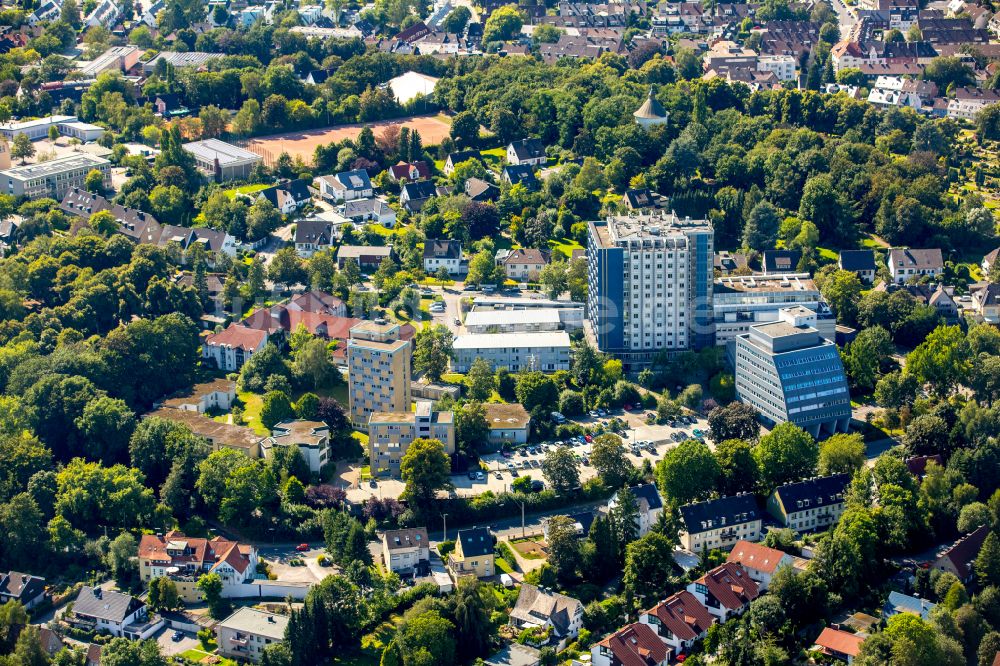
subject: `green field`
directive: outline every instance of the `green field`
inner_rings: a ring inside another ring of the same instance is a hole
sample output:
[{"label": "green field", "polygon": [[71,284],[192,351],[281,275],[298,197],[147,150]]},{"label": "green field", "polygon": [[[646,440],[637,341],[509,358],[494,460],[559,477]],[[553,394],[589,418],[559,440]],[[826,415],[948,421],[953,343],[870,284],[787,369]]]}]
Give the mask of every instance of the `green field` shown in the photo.
[{"label": "green field", "polygon": [[566,258],[570,258],[573,250],[577,250],[584,249],[583,246],[573,239],[567,238],[556,240],[549,240],[549,246],[554,253],[561,254]]},{"label": "green field", "polygon": [[253,184],[249,185],[245,185],[223,191],[230,199],[234,199],[237,194],[249,194],[266,189],[271,186],[265,184]]}]

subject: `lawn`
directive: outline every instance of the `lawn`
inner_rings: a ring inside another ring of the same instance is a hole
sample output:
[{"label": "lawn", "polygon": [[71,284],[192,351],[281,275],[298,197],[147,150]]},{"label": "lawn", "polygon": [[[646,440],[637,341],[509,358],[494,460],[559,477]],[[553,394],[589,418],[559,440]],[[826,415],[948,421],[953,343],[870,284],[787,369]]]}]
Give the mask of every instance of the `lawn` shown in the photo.
[{"label": "lawn", "polygon": [[190,649],[178,655],[192,664],[200,664],[207,658],[213,658],[212,663],[221,666],[238,666],[235,661],[198,649]]},{"label": "lawn", "polygon": [[818,247],[817,246],[817,250],[820,257],[828,261],[833,262],[837,262],[839,259],[839,255],[837,251],[828,248]]},{"label": "lawn", "polygon": [[531,538],[520,540],[513,540],[509,542],[511,547],[515,549],[521,557],[528,560],[543,559],[547,557],[543,542]]},{"label": "lawn", "polygon": [[581,250],[585,248],[574,240],[569,238],[564,238],[559,240],[550,240],[549,245],[553,252],[556,253],[561,254],[568,259],[571,257],[573,250]]},{"label": "lawn", "polygon": [[441,378],[442,382],[454,384],[462,384],[464,381],[465,375],[461,373],[455,373],[446,373],[442,374]]},{"label": "lawn", "polygon": [[250,184],[223,191],[229,199],[234,199],[237,194],[249,194],[266,189],[271,186],[265,184]]},{"label": "lawn", "polygon": [[243,404],[243,418],[247,425],[259,435],[264,436],[270,435],[270,431],[262,424],[260,417],[263,405],[262,396],[248,391],[241,391],[237,394],[239,399]]}]

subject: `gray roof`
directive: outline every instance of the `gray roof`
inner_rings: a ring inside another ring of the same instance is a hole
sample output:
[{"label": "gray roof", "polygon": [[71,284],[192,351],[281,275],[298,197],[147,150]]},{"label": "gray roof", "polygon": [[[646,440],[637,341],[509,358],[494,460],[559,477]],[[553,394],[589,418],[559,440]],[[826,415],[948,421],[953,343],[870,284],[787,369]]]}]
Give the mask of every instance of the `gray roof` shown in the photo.
[{"label": "gray roof", "polygon": [[667,112],[660,102],[655,97],[652,86],[649,91],[647,99],[643,103],[634,113],[634,117],[644,119],[659,119],[667,116]]},{"label": "gray roof", "polygon": [[754,496],[750,494],[741,494],[690,504],[680,507],[680,512],[686,531],[690,534],[697,534],[727,526],[737,525],[760,520],[759,510]]},{"label": "gray roof", "polygon": [[943,267],[943,261],[941,249],[893,249],[889,251],[889,260],[891,265],[904,268],[927,269],[939,269]]},{"label": "gray roof", "polygon": [[511,142],[510,146],[518,159],[527,159],[545,157],[545,147],[539,139],[534,138],[525,139]]},{"label": "gray roof", "polygon": [[352,171],[342,172],[335,175],[335,179],[345,188],[349,190],[359,190],[372,189],[372,184],[366,170],[362,169],[357,169]]},{"label": "gray roof", "polygon": [[212,138],[199,141],[186,143],[182,145],[185,150],[205,162],[210,162],[217,160],[221,167],[233,164],[240,164],[248,161],[255,162],[263,160],[259,155],[239,147],[217,139]]},{"label": "gray roof", "polygon": [[423,258],[436,258],[461,259],[461,242],[456,240],[452,240],[426,239],[424,247]]},{"label": "gray roof", "polygon": [[[774,491],[786,511],[790,513],[799,510],[821,506],[842,503],[844,490],[849,481],[849,474],[836,474],[787,484],[779,487]],[[799,507],[798,502],[809,502]]]},{"label": "gray roof", "polygon": [[384,539],[389,550],[396,550],[398,549],[428,547],[429,541],[427,531],[425,527],[411,528],[385,531]]},{"label": "gray roof", "polygon": [[133,596],[117,592],[107,591],[92,587],[83,587],[74,603],[73,610],[74,614],[106,620],[117,623],[122,623],[126,618],[145,605]]},{"label": "gray roof", "polygon": [[935,608],[936,604],[926,600],[908,595],[895,591],[891,591],[885,606],[886,609],[897,613],[907,612],[920,616],[925,620],[929,619],[930,612]]},{"label": "gray roof", "polygon": [[296,224],[295,241],[296,244],[301,244],[308,243],[316,245],[324,246],[332,244],[334,236],[333,231],[333,225],[325,221],[319,220],[301,220]]},{"label": "gray roof", "polygon": [[543,590],[533,585],[525,583],[521,587],[518,599],[510,614],[511,618],[534,624],[542,625],[547,622],[551,624],[557,635],[562,636],[566,635],[574,615],[583,611],[582,603],[577,599],[547,590]]},{"label": "gray roof", "polygon": [[246,607],[239,609],[227,618],[219,623],[219,626],[254,635],[269,638],[273,640],[280,641],[284,639],[285,629],[289,622],[288,616],[269,613]]},{"label": "gray roof", "polygon": [[19,599],[24,603],[30,602],[44,592],[45,586],[45,579],[28,574],[12,571],[0,577],[0,595],[5,595],[15,599]]},{"label": "gray roof", "polygon": [[840,265],[843,270],[850,271],[872,271],[876,270],[874,252],[871,250],[842,250],[839,255]]},{"label": "gray roof", "polygon": [[488,528],[484,527],[478,527],[459,531],[458,538],[461,542],[463,556],[468,557],[481,556],[493,553],[494,549],[494,542],[493,537]]}]

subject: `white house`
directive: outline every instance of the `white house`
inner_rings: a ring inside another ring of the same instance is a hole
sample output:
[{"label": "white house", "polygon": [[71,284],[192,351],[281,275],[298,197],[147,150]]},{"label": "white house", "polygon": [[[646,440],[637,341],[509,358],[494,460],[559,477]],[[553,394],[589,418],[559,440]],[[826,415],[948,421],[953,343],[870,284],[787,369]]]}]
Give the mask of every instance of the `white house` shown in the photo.
[{"label": "white house", "polygon": [[[73,605],[72,618],[67,618],[72,625],[110,634],[117,637],[140,637],[132,630],[144,627],[149,616],[146,604],[133,596],[118,592],[106,591],[99,587],[84,586],[80,591]],[[137,632],[142,635],[147,632]]]},{"label": "white house", "polygon": [[723,623],[733,616],[740,615],[748,609],[751,602],[760,595],[759,587],[749,574],[739,563],[727,562],[711,570],[687,586],[687,590],[704,605],[710,614],[716,617]]},{"label": "white house", "polygon": [[221,332],[209,335],[204,339],[202,349],[202,359],[213,360],[217,368],[229,372],[237,372],[252,355],[262,350],[267,342],[267,332],[246,327],[233,322],[229,327]]},{"label": "white house", "polygon": [[544,165],[547,160],[544,144],[539,139],[533,138],[530,138],[512,142],[508,145],[506,150],[508,163],[516,165],[526,164],[533,165]]},{"label": "white house", "polygon": [[429,275],[434,275],[442,268],[446,269],[450,275],[460,275],[462,271],[462,246],[460,241],[454,240],[426,239],[424,246],[423,257],[424,271]]},{"label": "white house", "polygon": [[[659,517],[663,513],[664,507],[661,497],[655,485],[650,483],[630,488],[636,500],[638,536],[644,536],[655,524]],[[619,499],[619,493],[615,493],[609,501],[608,505],[609,511],[618,505]]]},{"label": "white house", "polygon": [[898,284],[905,283],[909,278],[926,275],[935,276],[942,274],[944,267],[941,249],[893,249],[889,251],[887,264],[891,278]]},{"label": "white house", "polygon": [[794,561],[792,556],[779,550],[745,540],[737,542],[727,557],[727,562],[732,562],[740,564],[757,584],[761,591],[766,591],[776,571],[782,566],[792,566]]},{"label": "white house", "polygon": [[329,427],[324,422],[296,419],[288,419],[275,424],[272,429],[272,435],[261,442],[261,449],[265,458],[270,457],[275,449],[293,446],[297,446],[312,473],[320,474],[322,470],[330,461]]},{"label": "white house", "polygon": [[384,564],[387,570],[399,573],[406,573],[413,572],[420,568],[422,562],[429,566],[429,538],[425,527],[384,531],[382,538],[382,554]]},{"label": "white house", "polygon": [[348,201],[356,199],[369,198],[373,196],[373,187],[367,172],[363,169],[356,170],[330,175],[322,176],[317,179],[320,186],[320,192],[323,197],[335,201]]}]

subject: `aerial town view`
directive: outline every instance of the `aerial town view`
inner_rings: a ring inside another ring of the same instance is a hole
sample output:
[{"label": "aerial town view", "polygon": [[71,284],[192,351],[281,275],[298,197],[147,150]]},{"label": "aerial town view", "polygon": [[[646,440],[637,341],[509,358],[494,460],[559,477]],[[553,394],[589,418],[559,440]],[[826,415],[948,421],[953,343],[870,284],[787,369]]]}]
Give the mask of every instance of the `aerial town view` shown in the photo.
[{"label": "aerial town view", "polygon": [[1000,666],[1000,2],[968,0],[0,0],[0,666],[807,666]]}]

